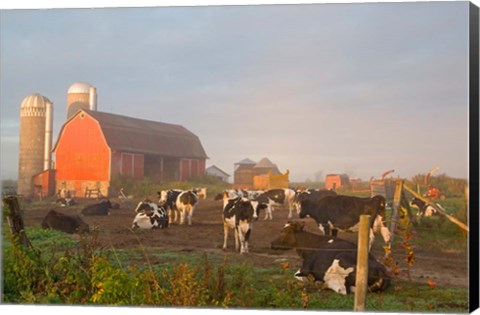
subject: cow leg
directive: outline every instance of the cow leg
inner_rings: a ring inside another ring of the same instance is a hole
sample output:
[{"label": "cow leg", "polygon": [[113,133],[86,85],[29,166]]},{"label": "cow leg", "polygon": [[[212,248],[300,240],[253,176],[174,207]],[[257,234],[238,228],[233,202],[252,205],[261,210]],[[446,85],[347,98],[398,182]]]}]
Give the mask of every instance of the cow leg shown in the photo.
[{"label": "cow leg", "polygon": [[241,254],[248,253],[248,243],[250,232],[250,224],[246,221],[240,221],[238,226],[237,227],[237,228],[239,232],[240,248],[240,252]]},{"label": "cow leg", "polygon": [[238,226],[236,226],[235,229],[234,238],[235,236],[235,250],[238,251],[239,251],[239,235]]},{"label": "cow leg", "polygon": [[183,225],[185,223],[185,219],[186,215],[185,209],[181,209],[180,212],[180,225]]},{"label": "cow leg", "polygon": [[172,210],[170,207],[167,212],[168,212],[168,220],[169,224],[172,224],[172,217],[173,219],[172,214]]},{"label": "cow leg", "polygon": [[369,252],[371,248],[375,237],[374,233],[372,228],[370,228],[369,241]]},{"label": "cow leg", "polygon": [[228,225],[224,222],[224,238],[223,249],[225,252],[227,248],[227,244],[229,229]]},{"label": "cow leg", "polygon": [[338,233],[338,229],[334,228],[332,229],[331,230],[331,234],[333,237],[337,237]]},{"label": "cow leg", "polygon": [[318,224],[318,227],[320,231],[321,231],[323,235],[326,235],[326,232],[324,228],[323,224]]},{"label": "cow leg", "polygon": [[264,220],[270,219],[271,221],[272,217],[272,207],[269,205],[268,205],[265,211],[265,215]]},{"label": "cow leg", "polygon": [[194,207],[189,206],[188,217],[188,225],[192,225],[193,208]]}]

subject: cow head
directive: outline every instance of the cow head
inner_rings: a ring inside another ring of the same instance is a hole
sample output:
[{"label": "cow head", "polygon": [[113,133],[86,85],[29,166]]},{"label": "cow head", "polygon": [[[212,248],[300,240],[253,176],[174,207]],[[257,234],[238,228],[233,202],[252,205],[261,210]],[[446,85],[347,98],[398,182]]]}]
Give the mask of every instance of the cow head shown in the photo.
[{"label": "cow head", "polygon": [[271,249],[290,249],[294,248],[297,244],[296,233],[300,232],[304,230],[305,222],[296,222],[289,221],[280,232],[278,237],[274,239],[271,243]]},{"label": "cow head", "polygon": [[307,199],[304,199],[299,202],[300,207],[299,205],[300,210],[298,214],[299,216],[299,218],[305,218],[310,215],[310,211],[311,201]]},{"label": "cow head", "polygon": [[135,212],[140,213],[149,213],[153,211],[158,210],[158,205],[155,205],[157,204],[146,201],[140,201],[135,209]]},{"label": "cow head", "polygon": [[159,200],[160,203],[163,203],[167,201],[170,191],[171,190],[164,190],[157,192],[157,193]]},{"label": "cow head", "polygon": [[260,202],[256,200],[250,201],[254,211],[253,216],[254,219],[257,220],[258,220],[259,214],[260,214],[260,210],[263,210],[267,208],[268,206],[267,204]]},{"label": "cow head", "polygon": [[345,268],[347,269],[342,268],[339,264],[339,259],[334,259],[332,264],[329,268],[325,273],[324,278],[324,286],[340,294],[345,295],[347,294],[347,290],[345,284],[345,279],[350,273],[354,271],[354,267]]}]

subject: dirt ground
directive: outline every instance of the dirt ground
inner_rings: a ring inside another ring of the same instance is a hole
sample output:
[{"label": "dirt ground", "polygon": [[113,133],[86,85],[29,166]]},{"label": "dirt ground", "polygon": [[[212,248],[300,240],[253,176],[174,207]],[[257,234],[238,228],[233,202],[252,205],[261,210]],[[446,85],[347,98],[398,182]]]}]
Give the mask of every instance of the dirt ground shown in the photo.
[{"label": "dirt ground", "polygon": [[[222,253],[223,235],[222,212],[222,201],[216,201],[209,199],[201,199],[194,213],[191,226],[183,225],[172,225],[168,229],[152,230],[131,230],[132,221],[135,216],[134,209],[136,204],[132,202],[123,204],[119,209],[112,209],[109,216],[83,216],[84,221],[91,226],[98,226],[100,230],[99,236],[101,245],[106,248],[114,248],[118,249],[139,247],[156,249],[181,252],[187,255],[192,252]],[[301,261],[294,250],[284,251],[275,251],[270,248],[270,244],[287,221],[287,209],[276,209],[273,213],[273,220],[264,222],[263,217],[254,222],[249,244],[250,253],[240,258],[240,254],[234,253],[233,229],[229,232],[228,248],[226,254],[237,259],[247,260],[255,266],[264,267],[279,267],[280,261],[287,261],[291,263],[293,269],[300,267]],[[411,280],[425,285],[430,278],[439,287],[468,287],[468,257],[466,252],[455,252],[427,253],[416,251],[416,260],[410,271]],[[66,214],[79,214],[83,206],[96,202],[92,200],[83,200],[76,206],[67,208],[54,204],[43,209],[29,210],[29,206],[25,204],[25,223],[26,227],[36,224],[40,224],[43,218],[51,208]],[[380,261],[384,253],[381,247],[384,240],[377,234],[372,252]],[[318,229],[312,219],[304,219],[308,231],[319,233]],[[339,237],[355,242],[357,235],[353,233],[340,233]],[[407,279],[406,267],[403,263],[401,277]],[[294,214],[293,220],[302,220]]]}]

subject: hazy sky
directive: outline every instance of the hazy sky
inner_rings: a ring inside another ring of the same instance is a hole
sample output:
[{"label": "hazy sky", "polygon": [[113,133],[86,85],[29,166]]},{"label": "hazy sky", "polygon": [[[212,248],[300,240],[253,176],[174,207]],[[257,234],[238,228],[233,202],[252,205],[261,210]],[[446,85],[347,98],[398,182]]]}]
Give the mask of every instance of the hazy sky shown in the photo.
[{"label": "hazy sky", "polygon": [[18,170],[19,114],[21,102],[28,95],[39,92],[54,102],[54,142],[66,117],[66,93],[69,86],[78,81],[88,82],[97,88],[99,111],[183,125],[199,137],[208,155],[207,166],[216,165],[233,176],[233,164],[247,157],[257,161],[266,156],[284,172],[289,168],[292,180],[314,179],[314,172],[345,173],[367,180],[389,169],[395,169],[394,176],[409,177],[440,166],[439,173],[466,178],[468,170],[468,2],[326,4],[82,9],[1,10],[0,31],[1,178],[16,178]]}]

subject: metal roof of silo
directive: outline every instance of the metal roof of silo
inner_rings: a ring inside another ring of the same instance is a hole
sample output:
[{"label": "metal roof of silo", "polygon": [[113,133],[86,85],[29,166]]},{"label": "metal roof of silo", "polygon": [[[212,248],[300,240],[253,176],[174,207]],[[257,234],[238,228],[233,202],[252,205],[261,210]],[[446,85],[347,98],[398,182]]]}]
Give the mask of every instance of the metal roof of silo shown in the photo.
[{"label": "metal roof of silo", "polygon": [[23,101],[22,100],[21,108],[29,107],[42,108],[46,108],[46,103],[52,103],[48,98],[37,93],[36,93],[29,96],[25,97]]},{"label": "metal roof of silo", "polygon": [[93,86],[86,82],[80,82],[82,81],[74,83],[70,86],[67,92],[68,94],[73,93],[89,93],[89,89]]}]

